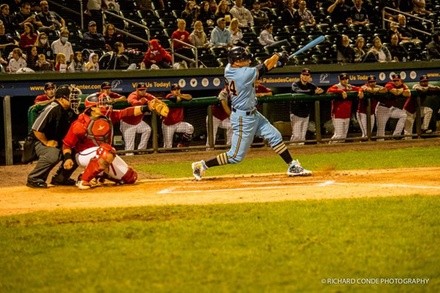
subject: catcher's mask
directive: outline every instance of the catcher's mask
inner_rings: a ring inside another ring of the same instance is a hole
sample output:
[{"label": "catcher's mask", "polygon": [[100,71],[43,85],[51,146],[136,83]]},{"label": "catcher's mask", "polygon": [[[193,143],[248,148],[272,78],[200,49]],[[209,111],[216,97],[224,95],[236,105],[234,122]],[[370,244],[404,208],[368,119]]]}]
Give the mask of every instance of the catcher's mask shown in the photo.
[{"label": "catcher's mask", "polygon": [[112,100],[109,96],[100,94],[101,93],[95,93],[86,97],[86,98],[84,102],[86,109],[91,108],[97,107],[103,115],[107,116],[111,111],[112,109]]},{"label": "catcher's mask", "polygon": [[231,48],[228,52],[228,61],[231,65],[232,64],[237,61],[251,60],[252,58],[252,54],[246,49],[243,47],[238,46]]},{"label": "catcher's mask", "polygon": [[73,85],[61,85],[56,89],[55,96],[56,99],[61,98],[68,100],[70,104],[70,108],[77,114],[79,113],[78,109],[80,104],[80,101],[79,96],[81,93],[80,89],[79,89]]}]

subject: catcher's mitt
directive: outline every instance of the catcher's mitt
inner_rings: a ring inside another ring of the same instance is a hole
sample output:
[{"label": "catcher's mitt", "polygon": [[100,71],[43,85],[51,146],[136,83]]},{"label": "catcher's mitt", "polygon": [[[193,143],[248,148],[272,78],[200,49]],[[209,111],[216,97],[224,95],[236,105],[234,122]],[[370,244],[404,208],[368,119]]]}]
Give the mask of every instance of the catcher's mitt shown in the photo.
[{"label": "catcher's mitt", "polygon": [[169,108],[166,103],[156,98],[148,102],[149,108],[153,111],[154,111],[161,116],[166,117],[167,117],[169,112]]}]

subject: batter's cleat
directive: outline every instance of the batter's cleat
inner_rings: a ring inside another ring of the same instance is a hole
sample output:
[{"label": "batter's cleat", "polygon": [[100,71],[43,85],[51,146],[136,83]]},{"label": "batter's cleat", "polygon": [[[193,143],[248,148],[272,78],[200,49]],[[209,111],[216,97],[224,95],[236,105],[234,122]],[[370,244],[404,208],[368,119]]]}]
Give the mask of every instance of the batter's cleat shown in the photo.
[{"label": "batter's cleat", "polygon": [[205,165],[204,161],[199,161],[197,162],[193,162],[192,165],[193,175],[197,181],[199,181],[201,180],[203,175],[204,175],[204,171],[207,169]]},{"label": "batter's cleat", "polygon": [[299,162],[300,161],[294,160],[289,164],[289,166],[287,171],[287,175],[290,176],[311,176],[312,174],[312,172],[303,168]]}]

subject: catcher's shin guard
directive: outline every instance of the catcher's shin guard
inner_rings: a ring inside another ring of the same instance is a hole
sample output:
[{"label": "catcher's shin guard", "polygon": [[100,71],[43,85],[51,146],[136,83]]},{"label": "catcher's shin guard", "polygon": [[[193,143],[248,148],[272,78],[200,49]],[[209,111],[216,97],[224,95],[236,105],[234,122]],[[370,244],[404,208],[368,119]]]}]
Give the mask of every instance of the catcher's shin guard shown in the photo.
[{"label": "catcher's shin guard", "polygon": [[101,165],[98,158],[92,158],[87,166],[84,171],[81,177],[81,180],[86,182],[90,182],[91,180],[95,178],[102,172],[106,169],[106,165],[105,167],[104,164]]}]

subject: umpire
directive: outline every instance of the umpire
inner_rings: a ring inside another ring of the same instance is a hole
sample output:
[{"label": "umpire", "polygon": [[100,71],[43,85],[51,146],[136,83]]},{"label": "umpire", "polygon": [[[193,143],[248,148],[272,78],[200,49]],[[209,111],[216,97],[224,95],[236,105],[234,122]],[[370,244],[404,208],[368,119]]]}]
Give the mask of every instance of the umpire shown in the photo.
[{"label": "umpire", "polygon": [[[47,188],[46,180],[51,170],[61,161],[62,157],[61,151],[62,141],[70,125],[71,119],[74,115],[74,113],[79,105],[78,100],[76,95],[71,94],[71,90],[68,85],[62,85],[56,89],[55,96],[55,100],[44,108],[43,112],[36,119],[32,126],[32,134],[36,142],[34,146],[38,159],[36,166],[29,174],[27,180],[27,186],[33,188]],[[51,184],[56,185],[75,185],[76,181],[70,178],[77,166],[74,166],[72,169],[64,170],[62,163],[56,174],[52,177]]]}]

